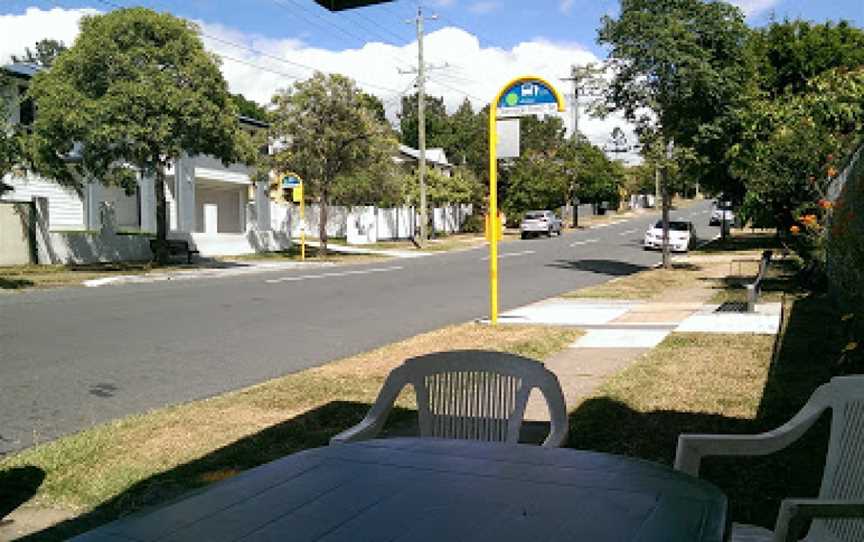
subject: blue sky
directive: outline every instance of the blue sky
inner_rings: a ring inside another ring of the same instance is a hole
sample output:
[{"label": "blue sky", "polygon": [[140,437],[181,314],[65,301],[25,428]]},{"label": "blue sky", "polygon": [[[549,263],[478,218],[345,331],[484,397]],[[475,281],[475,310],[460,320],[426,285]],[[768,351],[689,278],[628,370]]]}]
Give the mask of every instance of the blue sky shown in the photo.
[{"label": "blue sky", "polygon": [[[312,0],[245,0],[241,2],[220,2],[209,0],[145,0],[139,4],[160,10],[168,10],[181,16],[223,25],[249,35],[259,35],[274,39],[299,38],[309,45],[334,50],[340,50],[359,47],[364,39],[389,42],[402,46],[413,38],[413,28],[403,22],[416,11],[418,1],[400,0],[354,12],[330,13],[317,6]],[[528,40],[542,39],[580,45],[603,57],[603,50],[595,43],[596,31],[600,18],[605,14],[616,14],[618,7],[618,0],[539,0],[518,2],[511,0],[431,0],[423,4],[427,13],[438,13],[440,21],[428,23],[431,30],[445,25],[462,27],[479,37],[482,45],[507,48]],[[864,27],[864,0],[734,0],[749,14],[748,21],[753,26],[765,25],[773,13],[777,19],[798,17],[816,21],[846,19]],[[38,2],[13,1],[0,4],[2,13],[22,13],[27,6],[72,8],[89,7],[104,11],[110,7],[98,1],[46,0]],[[130,0],[109,0],[116,4],[133,5]]]}]

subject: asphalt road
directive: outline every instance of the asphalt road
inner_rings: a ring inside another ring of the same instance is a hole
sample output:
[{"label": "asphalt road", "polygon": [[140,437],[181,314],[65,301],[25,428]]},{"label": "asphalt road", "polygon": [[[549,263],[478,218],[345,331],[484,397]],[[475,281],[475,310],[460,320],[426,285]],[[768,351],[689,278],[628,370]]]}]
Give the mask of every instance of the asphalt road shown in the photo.
[{"label": "asphalt road", "polygon": [[[36,291],[0,297],[0,455],[125,415],[210,396],[357,353],[447,325],[488,316],[488,250],[482,249],[338,268],[256,273],[223,278]],[[660,260],[659,252],[644,252],[639,244],[649,223],[658,219],[658,212],[595,229],[581,230],[555,238],[517,241],[500,245],[501,310],[507,310],[557,294],[649,268]],[[709,202],[673,212],[673,216],[694,221],[699,238],[711,239],[718,230],[707,226]]]}]

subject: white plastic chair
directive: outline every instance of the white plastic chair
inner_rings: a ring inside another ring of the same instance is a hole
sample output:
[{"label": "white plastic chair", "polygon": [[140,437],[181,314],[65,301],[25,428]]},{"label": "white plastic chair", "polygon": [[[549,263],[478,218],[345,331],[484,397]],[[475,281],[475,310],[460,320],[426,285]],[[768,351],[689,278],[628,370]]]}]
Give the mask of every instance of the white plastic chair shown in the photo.
[{"label": "white plastic chair", "polygon": [[517,443],[527,401],[532,389],[538,388],[547,402],[551,421],[551,430],[542,445],[548,447],[560,447],[565,441],[569,430],[564,397],[557,377],[537,361],[511,354],[496,352],[466,350],[434,353],[407,360],[389,374],[374,404],[362,422],[330,439],[331,444],[370,439],[379,434],[398,395],[405,386],[410,384],[414,389],[418,410],[420,436]]},{"label": "white plastic chair", "polygon": [[808,521],[813,520],[806,542],[864,542],[864,376],[836,377],[817,389],[803,408],[789,422],[774,430],[754,436],[735,436],[685,434],[679,437],[675,468],[698,477],[701,459],[706,456],[736,455],[749,456],[770,454],[785,448],[802,436],[828,408],[832,411],[831,433],[825,468],[818,499],[786,499],[782,501],[774,532],[751,526],[733,526],[732,542],[761,541],[788,542],[797,541]]}]

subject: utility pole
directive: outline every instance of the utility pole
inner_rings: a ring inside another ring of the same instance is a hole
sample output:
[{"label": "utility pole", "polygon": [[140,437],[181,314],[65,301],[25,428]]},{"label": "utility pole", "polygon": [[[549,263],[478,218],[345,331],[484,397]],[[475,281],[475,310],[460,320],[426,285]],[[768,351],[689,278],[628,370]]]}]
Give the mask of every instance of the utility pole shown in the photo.
[{"label": "utility pole", "polygon": [[670,216],[671,199],[669,191],[669,168],[671,163],[673,148],[673,143],[670,138],[666,146],[666,162],[663,169],[663,176],[661,189],[662,203],[662,224],[663,228],[662,263],[664,269],[671,269],[670,238],[670,226],[669,222]]},{"label": "utility pole", "polygon": [[423,44],[424,34],[424,21],[429,20],[436,20],[438,16],[424,17],[422,7],[418,5],[416,18],[405,22],[415,24],[418,44],[418,65],[417,70],[418,76],[417,80],[418,94],[418,129],[419,163],[418,172],[420,188],[420,239],[418,244],[421,248],[425,247],[428,237],[428,215],[426,185],[425,181],[426,173],[426,142],[425,119],[425,95],[426,69]]},{"label": "utility pole", "polygon": [[[570,136],[573,141],[577,139],[579,132],[579,122],[580,118],[579,107],[580,94],[595,96],[599,94],[599,85],[596,76],[599,70],[595,67],[590,65],[579,67],[574,64],[570,68],[570,77],[558,78],[562,81],[568,81],[573,83],[573,102],[572,106],[573,122],[573,128]],[[578,196],[574,190],[573,200],[566,203],[573,206],[572,217],[572,227],[577,228],[579,223],[578,216],[578,212],[580,202]]]}]

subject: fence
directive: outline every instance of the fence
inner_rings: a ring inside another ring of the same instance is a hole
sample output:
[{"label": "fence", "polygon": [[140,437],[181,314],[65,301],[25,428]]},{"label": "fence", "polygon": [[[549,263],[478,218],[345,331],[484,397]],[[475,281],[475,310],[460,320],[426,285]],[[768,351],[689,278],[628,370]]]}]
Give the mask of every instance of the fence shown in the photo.
[{"label": "fence", "polygon": [[[415,207],[381,208],[370,206],[329,206],[326,229],[328,237],[346,237],[350,243],[362,244],[388,240],[410,239],[419,226],[419,213]],[[473,213],[473,206],[465,204],[429,208],[432,232],[449,234],[459,232],[468,216]],[[271,223],[274,230],[280,232],[290,232],[291,237],[299,237],[300,231],[299,205],[288,205],[271,202]],[[307,236],[317,237],[319,232],[320,208],[317,204],[305,206],[304,220]]]},{"label": "fence", "polygon": [[834,206],[826,241],[826,270],[830,287],[835,297],[848,311],[859,311],[864,301],[864,158],[863,145],[855,153],[847,166],[830,185],[827,193]]}]

